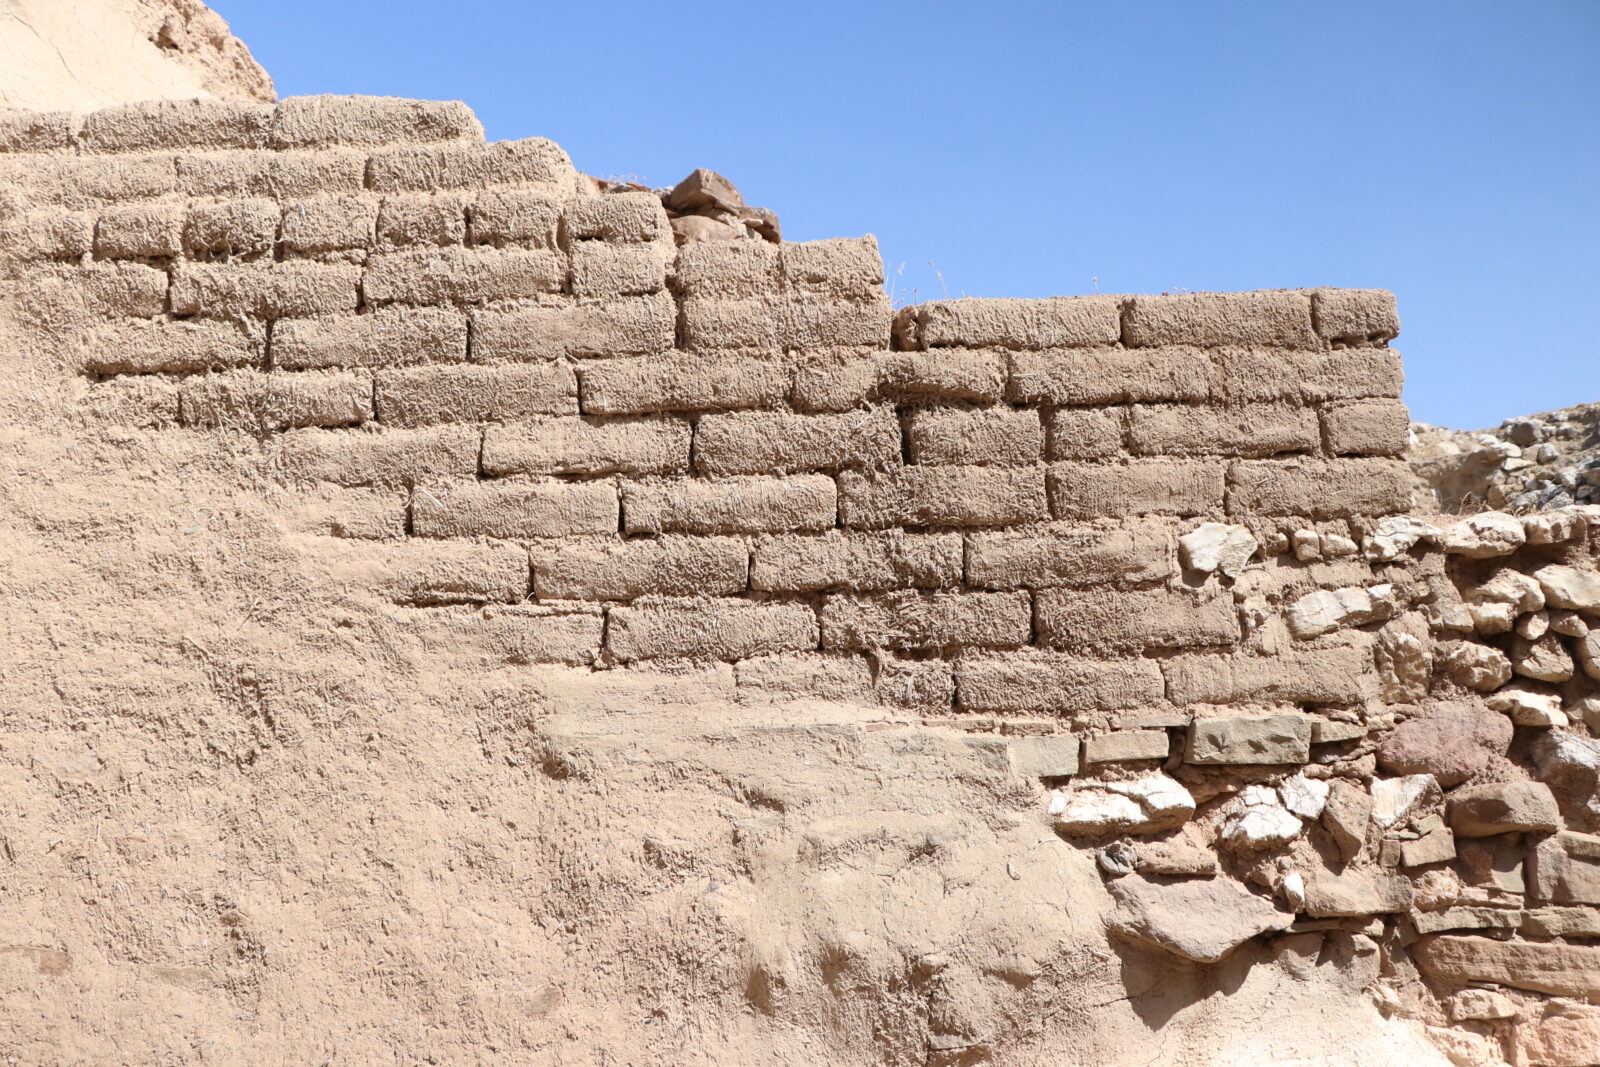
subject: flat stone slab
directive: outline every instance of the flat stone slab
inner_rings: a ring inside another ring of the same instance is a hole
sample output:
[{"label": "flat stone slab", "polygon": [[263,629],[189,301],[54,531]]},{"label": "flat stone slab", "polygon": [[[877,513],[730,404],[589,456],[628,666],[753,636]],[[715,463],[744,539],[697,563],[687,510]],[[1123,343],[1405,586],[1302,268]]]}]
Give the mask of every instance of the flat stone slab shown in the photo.
[{"label": "flat stone slab", "polygon": [[1197,720],[1191,725],[1186,762],[1197,764],[1284,764],[1303,763],[1309,761],[1312,727],[1310,718],[1291,715],[1278,715],[1256,718],[1225,718]]},{"label": "flat stone slab", "polygon": [[1286,929],[1294,920],[1294,914],[1224,878],[1192,879],[1162,885],[1133,875],[1112,882],[1109,887],[1118,904],[1109,921],[1110,929],[1130,939],[1148,943],[1192,961],[1207,963],[1219,960],[1259,934]]},{"label": "flat stone slab", "polygon": [[1459,935],[1438,935],[1420,939],[1413,948],[1413,956],[1425,974],[1435,981],[1457,986],[1472,982],[1492,982],[1534,992],[1583,998],[1600,997],[1600,946],[1501,941]]}]

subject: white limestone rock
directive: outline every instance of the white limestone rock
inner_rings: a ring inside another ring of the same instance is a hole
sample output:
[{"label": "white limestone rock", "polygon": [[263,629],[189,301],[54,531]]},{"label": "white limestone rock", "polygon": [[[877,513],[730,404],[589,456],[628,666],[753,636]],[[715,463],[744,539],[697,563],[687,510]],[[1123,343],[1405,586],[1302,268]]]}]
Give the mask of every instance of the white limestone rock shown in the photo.
[{"label": "white limestone rock", "polygon": [[1488,697],[1485,702],[1491,709],[1505,713],[1518,725],[1532,727],[1555,727],[1568,725],[1568,718],[1562,710],[1560,697],[1552,694],[1542,693],[1522,686],[1512,685],[1499,690]]},{"label": "white limestone rock", "polygon": [[1331,785],[1327,780],[1309,779],[1303,773],[1291,776],[1279,785],[1278,793],[1284,807],[1303,819],[1310,820],[1318,818],[1326,807]]},{"label": "white limestone rock", "polygon": [[1492,558],[1509,554],[1525,543],[1526,537],[1522,524],[1517,517],[1500,512],[1490,511],[1471,516],[1457,523],[1444,532],[1441,542],[1446,552],[1478,559]]},{"label": "white limestone rock", "polygon": [[1369,792],[1372,798],[1372,821],[1385,829],[1401,825],[1442,805],[1443,794],[1434,776],[1430,774],[1415,774],[1387,779],[1372,779],[1369,783]]},{"label": "white limestone rock", "polygon": [[1379,520],[1374,529],[1363,538],[1362,550],[1368,560],[1374,562],[1388,562],[1396,560],[1421,540],[1435,541],[1443,534],[1439,527],[1408,516],[1389,516]]},{"label": "white limestone rock", "polygon": [[1347,627],[1361,625],[1386,619],[1393,614],[1397,602],[1393,585],[1383,584],[1367,588],[1351,587],[1334,590],[1317,590],[1300,597],[1285,613],[1285,620],[1292,635],[1301,639],[1306,639]]},{"label": "white limestone rock", "polygon": [[1230,577],[1237,577],[1259,549],[1259,543],[1249,529],[1243,526],[1219,523],[1206,523],[1179,538],[1178,543],[1183,564],[1188,569],[1203,573],[1220,572]]},{"label": "white limestone rock", "polygon": [[1149,834],[1175,828],[1188,820],[1195,811],[1195,799],[1179,782],[1165,775],[1154,774],[1127,781],[1079,783],[1052,798],[1051,812],[1057,830],[1070,835],[1095,835],[1109,833]]},{"label": "white limestone rock", "polygon": [[1549,604],[1553,607],[1590,613],[1600,613],[1600,572],[1557,564],[1549,564],[1535,571],[1533,575],[1541,587]]},{"label": "white limestone rock", "polygon": [[1230,806],[1231,812],[1222,825],[1221,837],[1225,843],[1235,848],[1253,851],[1282,846],[1298,837],[1303,829],[1302,820],[1281,803],[1277,790],[1265,785],[1253,784],[1245,787]]}]

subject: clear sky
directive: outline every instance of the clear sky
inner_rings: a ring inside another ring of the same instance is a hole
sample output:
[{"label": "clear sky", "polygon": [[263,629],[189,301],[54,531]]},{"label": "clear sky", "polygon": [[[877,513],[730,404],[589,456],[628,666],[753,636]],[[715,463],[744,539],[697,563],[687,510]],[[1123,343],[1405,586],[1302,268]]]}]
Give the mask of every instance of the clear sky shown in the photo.
[{"label": "clear sky", "polygon": [[1600,397],[1600,0],[1434,0],[1058,2],[781,3],[453,0],[214,0],[286,94],[353,92],[467,100],[495,139],[550,136],[588,173],[670,185],[700,165],[726,173],[752,202],[778,211],[787,240],[876,233],[899,302],[945,295],[1008,296],[1332,286],[1392,288],[1398,295],[1413,417],[1466,428]]}]

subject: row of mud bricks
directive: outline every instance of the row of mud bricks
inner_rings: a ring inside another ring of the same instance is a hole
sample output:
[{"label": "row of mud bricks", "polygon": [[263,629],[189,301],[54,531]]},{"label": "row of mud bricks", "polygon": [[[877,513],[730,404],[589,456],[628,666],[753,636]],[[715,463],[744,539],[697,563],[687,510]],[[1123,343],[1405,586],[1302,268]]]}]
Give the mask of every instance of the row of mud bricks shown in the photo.
[{"label": "row of mud bricks", "polygon": [[1412,516],[1394,306],[1387,293],[1332,290],[1019,300],[948,300],[891,310],[873,241],[675,245],[657,197],[599,192],[546,140],[490,145],[459,105],[312,97],[278,105],[142,104],[85,117],[0,115],[0,261],[46,329],[79,358],[86,418],[152,432],[210,434],[285,489],[274,497],[308,562],[383,600],[428,639],[474,642],[494,659],[602,668],[724,661],[752,699],[804,696],[893,705],[968,735],[976,751],[1032,783],[1062,840],[1095,850],[1119,906],[1116,930],[1202,964],[1266,935],[1301,953],[1334,953],[1367,978],[1385,1010],[1418,1017],[1456,1054],[1577,1065],[1598,1042],[1599,939],[1600,587],[1593,508],[1519,518],[1491,513],[1440,526]]}]

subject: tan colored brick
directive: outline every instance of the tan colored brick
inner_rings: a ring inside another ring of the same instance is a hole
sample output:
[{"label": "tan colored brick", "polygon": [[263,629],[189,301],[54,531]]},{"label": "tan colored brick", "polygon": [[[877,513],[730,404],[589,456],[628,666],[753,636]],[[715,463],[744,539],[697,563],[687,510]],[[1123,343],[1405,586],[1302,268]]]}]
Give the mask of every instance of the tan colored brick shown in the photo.
[{"label": "tan colored brick", "polygon": [[758,348],[772,349],[782,347],[784,339],[783,319],[784,306],[779,298],[769,297],[730,300],[685,297],[680,304],[684,347],[695,350]]},{"label": "tan colored brick", "polygon": [[205,99],[170,99],[123,104],[92,112],[86,116],[78,140],[85,153],[117,153],[164,149],[248,149],[265,147],[274,109],[269,105],[252,102]]},{"label": "tan colored brick", "polygon": [[661,417],[596,418],[585,415],[532,420],[488,427],[483,445],[482,468],[488,475],[525,474],[662,474],[688,471],[691,429],[685,420]]},{"label": "tan colored brick", "polygon": [[1318,341],[1312,326],[1310,297],[1299,292],[1250,292],[1242,293],[1203,293],[1133,297],[1126,306],[1121,340],[1131,347],[1149,347],[1169,344],[1212,346],[1235,344],[1314,347]]},{"label": "tan colored brick", "polygon": [[517,481],[463,482],[417,489],[412,498],[412,528],[415,536],[442,538],[466,537],[527,538],[538,539],[614,533],[618,525],[618,504],[616,488],[610,481],[574,482],[537,480]]},{"label": "tan colored brick", "polygon": [[574,197],[565,203],[562,227],[567,241],[598,240],[616,243],[651,242],[669,238],[670,232],[667,216],[659,197],[650,191]]},{"label": "tan colored brick", "polygon": [[1338,402],[1325,407],[1322,412],[1323,429],[1328,450],[1337,455],[1363,454],[1367,455],[1402,456],[1409,445],[1410,431],[1409,413],[1405,405],[1397,400],[1368,399]]},{"label": "tan colored brick", "polygon": [[1200,461],[1136,460],[1121,464],[1053,463],[1048,474],[1052,512],[1060,519],[1085,519],[1150,514],[1188,516],[1220,513],[1223,508],[1225,464]]},{"label": "tan colored brick", "polygon": [[378,198],[356,195],[329,195],[300,200],[283,205],[281,235],[286,251],[299,254],[338,252],[355,249],[365,250],[374,243],[379,206]]},{"label": "tan colored brick", "polygon": [[1299,358],[1296,372],[1301,382],[1303,395],[1309,403],[1337,399],[1371,397],[1397,399],[1401,396],[1404,376],[1399,353],[1386,348],[1346,348],[1324,353],[1308,353]]},{"label": "tan colored brick", "polygon": [[1011,357],[1009,396],[1015,402],[1075,405],[1168,401],[1202,401],[1210,395],[1210,364],[1204,352],[1194,348],[1163,348],[1147,350],[1087,349],[1078,351],[1018,352]]},{"label": "tan colored brick", "polygon": [[565,198],[575,188],[576,172],[564,150],[545,138],[533,138],[487,144],[453,144],[418,147],[378,148],[371,153],[368,169],[368,186],[377,192],[392,192],[482,188],[495,185],[512,185],[538,188],[546,196]]},{"label": "tan colored brick", "polygon": [[102,213],[96,227],[94,243],[95,254],[102,258],[118,258],[175,257],[182,254],[183,206],[171,203],[144,203],[109,209]]},{"label": "tan colored brick", "polygon": [[967,534],[966,578],[970,585],[995,589],[1044,588],[1059,586],[1088,586],[1114,582],[1143,582],[1164,579],[1174,572],[1172,534],[1162,527],[1139,525],[1122,528],[1077,528],[1060,523],[1011,531],[983,532]]},{"label": "tan colored brick", "polygon": [[875,697],[879,703],[932,713],[949,713],[956,695],[952,666],[948,661],[937,659],[911,659],[879,655],[873,683]]},{"label": "tan colored brick", "polygon": [[865,659],[854,655],[835,655],[807,652],[795,652],[760,656],[741,660],[735,666],[736,683],[740,690],[758,693],[773,699],[806,698],[857,703],[871,703],[873,699],[871,674]]},{"label": "tan colored brick", "polygon": [[748,586],[749,551],[743,540],[735,538],[668,536],[662,538],[621,540],[613,535],[610,539],[587,541],[562,541],[536,546],[532,551],[535,596],[542,600],[630,600],[644,595],[715,596],[744,592]]},{"label": "tan colored brick", "polygon": [[1156,661],[1147,659],[1092,660],[1060,653],[1028,650],[1001,655],[962,655],[956,662],[955,674],[957,691],[962,708],[969,711],[1074,713],[1145,706],[1162,702],[1163,679]]},{"label": "tan colored brick", "polygon": [[821,613],[823,649],[841,651],[861,651],[871,649],[1007,648],[1025,644],[1031,639],[1031,601],[1027,593],[925,593],[917,591],[902,591],[867,597],[836,595],[827,597]]},{"label": "tan colored brick", "polygon": [[883,472],[842,471],[839,477],[841,525],[869,530],[893,526],[998,526],[1043,520],[1047,513],[1044,478],[1041,468],[1015,468],[947,466],[943,467],[906,467]]},{"label": "tan colored brick", "polygon": [[[169,283],[168,273],[139,263],[126,262],[103,262],[63,268],[55,277],[66,283],[65,289],[82,300],[86,313],[115,318],[125,317],[149,318],[163,314],[167,310]],[[35,276],[41,283],[51,280]]]},{"label": "tan colored brick", "polygon": [[1275,656],[1182,656],[1162,661],[1169,699],[1178,704],[1202,703],[1215,704],[1290,702],[1350,704],[1363,700],[1373,668],[1370,651],[1360,646],[1340,646]]},{"label": "tan colored brick", "polygon": [[474,365],[428,366],[381,371],[376,375],[375,396],[378,419],[395,426],[417,426],[443,422],[511,421],[540,415],[577,414],[577,376],[569,364],[553,361],[543,363],[486,366]]},{"label": "tan colored brick", "polygon": [[468,208],[468,225],[469,239],[472,243],[522,247],[557,248],[562,214],[562,202],[535,190],[493,189],[478,192]]},{"label": "tan colored brick", "polygon": [[947,588],[961,584],[963,563],[961,537],[957,534],[906,534],[896,530],[881,534],[855,534],[832,531],[819,536],[787,535],[763,537],[754,545],[750,579],[752,588],[763,591],[800,593],[837,589],[861,592],[873,592],[906,587]]},{"label": "tan colored brick", "polygon": [[1285,515],[1330,518],[1357,515],[1383,515],[1408,511],[1411,505],[1411,474],[1403,462],[1386,459],[1342,459],[1330,460],[1296,459],[1288,460],[1241,460],[1230,466],[1228,476],[1228,513],[1235,516],[1258,515]]},{"label": "tan colored brick", "polygon": [[892,308],[887,292],[874,288],[868,295],[852,300],[823,300],[809,295],[789,298],[782,303],[781,344],[791,348],[817,348],[841,346],[869,346],[888,348]]},{"label": "tan colored brick", "polygon": [[1169,756],[1170,738],[1165,730],[1130,730],[1092,736],[1085,740],[1083,758],[1086,763],[1122,762],[1144,760],[1164,760]]},{"label": "tan colored brick", "polygon": [[622,662],[667,657],[684,657],[735,660],[768,653],[815,649],[817,645],[817,620],[809,605],[754,602],[730,599],[683,598],[648,602],[610,609],[606,643],[608,650]]},{"label": "tan colored brick", "polygon": [[387,543],[358,542],[334,538],[301,539],[302,551],[325,570],[331,580],[353,591],[371,591],[402,604],[441,604],[521,601],[527,596],[529,575],[526,552],[518,546],[414,541]]},{"label": "tan colored brick", "polygon": [[909,416],[906,435],[911,461],[918,464],[990,464],[1002,466],[1038,465],[1043,451],[1043,427],[1038,411],[997,407],[978,409],[958,409],[942,408],[914,410]]},{"label": "tan colored brick", "polygon": [[931,353],[888,353],[877,356],[876,387],[878,395],[895,399],[926,402],[974,401],[984,403],[996,403],[1004,398],[1009,372],[1009,362],[1003,353],[949,349]]},{"label": "tan colored brick", "polygon": [[1325,339],[1342,344],[1382,344],[1397,337],[1400,327],[1393,293],[1385,290],[1319,289],[1311,291],[1313,320],[1318,334]]},{"label": "tan colored brick", "polygon": [[84,371],[101,374],[162,372],[177,373],[245,367],[260,367],[264,359],[261,339],[229,323],[199,322],[135,321],[106,325],[91,331],[81,346]]},{"label": "tan colored brick", "polygon": [[846,412],[859,408],[865,400],[875,399],[878,395],[879,373],[878,353],[870,349],[846,347],[793,355],[786,360],[793,365],[793,384],[790,396],[795,409],[804,412]]},{"label": "tan colored brick", "polygon": [[376,485],[406,485],[431,478],[470,476],[476,473],[481,431],[472,427],[441,427],[419,430],[348,431],[316,429],[297,430],[279,437],[269,458],[274,469],[291,479],[325,481],[347,486]]},{"label": "tan colored brick", "polygon": [[41,153],[55,151],[65,151],[74,147],[77,123],[75,116],[69,111],[39,111],[6,108],[0,110],[0,153]]},{"label": "tan colored brick", "polygon": [[785,292],[802,296],[829,299],[854,299],[880,292],[883,281],[883,263],[874,237],[869,235],[861,238],[838,238],[805,242],[790,242],[779,245],[779,273]]},{"label": "tan colored brick", "polygon": [[79,400],[76,410],[95,423],[130,426],[148,429],[163,429],[178,425],[180,418],[178,379],[156,374],[126,374],[88,383],[87,391]]},{"label": "tan colored brick", "polygon": [[372,383],[369,375],[340,371],[264,374],[254,369],[188,377],[181,386],[181,407],[183,424],[193,427],[267,432],[306,427],[332,427],[358,424],[372,418]]},{"label": "tan colored brick", "polygon": [[270,130],[270,145],[279,148],[302,148],[335,145],[388,145],[402,142],[421,143],[457,141],[483,142],[484,130],[469,107],[460,101],[432,101],[376,96],[315,95],[283,98],[278,102]]},{"label": "tan colored brick", "polygon": [[467,357],[467,319],[459,312],[434,309],[390,308],[355,316],[280,320],[273,327],[272,345],[274,366],[285,369],[303,369],[337,367],[394,367],[417,363],[462,361]]},{"label": "tan colored brick", "polygon": [[1127,409],[1123,407],[1104,408],[1061,408],[1051,413],[1048,422],[1048,455],[1050,459],[1101,459],[1118,457],[1122,452]]},{"label": "tan colored brick", "polygon": [[522,664],[554,663],[578,666],[591,665],[598,656],[603,638],[604,614],[598,605],[505,604],[467,611],[457,607],[420,609],[407,613],[403,620],[428,651],[449,653],[455,663]]},{"label": "tan colored brick", "polygon": [[778,267],[779,255],[778,247],[765,241],[736,241],[738,242],[690,244],[679,250],[675,267],[675,285],[685,297],[731,299],[776,295],[780,286]]},{"label": "tan colored brick", "polygon": [[523,361],[565,357],[644,355],[673,349],[677,307],[669,293],[650,296],[621,298],[608,301],[506,311],[480,311],[473,316],[472,359],[478,362]]},{"label": "tan colored brick", "polygon": [[389,195],[382,198],[376,225],[377,248],[388,251],[415,245],[450,246],[462,244],[466,238],[466,201],[459,193]]},{"label": "tan colored brick", "polygon": [[1240,628],[1231,593],[1215,586],[1198,590],[1157,588],[1136,590],[1090,589],[1079,590],[1057,589],[1041,590],[1035,598],[1040,643],[1049,647],[1070,650],[1106,650],[1123,651],[1233,645],[1240,639]]},{"label": "tan colored brick", "polygon": [[93,208],[108,204],[122,204],[168,196],[177,190],[177,171],[174,157],[169,153],[103,156],[88,155],[35,158],[9,176],[0,159],[0,178],[7,186],[27,189],[34,204],[41,206],[53,204],[79,209]]},{"label": "tan colored brick", "polygon": [[185,218],[183,232],[183,244],[190,254],[255,255],[270,252],[277,240],[281,211],[276,201],[262,198],[232,200],[211,204],[189,204]]},{"label": "tan colored brick", "polygon": [[587,414],[639,414],[664,411],[710,411],[769,406],[782,400],[788,391],[788,367],[778,356],[686,353],[595,361],[583,367],[581,374],[583,409]]},{"label": "tan colored brick", "polygon": [[1127,438],[1129,449],[1134,455],[1218,455],[1265,456],[1283,453],[1316,451],[1320,445],[1320,434],[1315,411],[1288,403],[1255,403],[1226,407],[1191,405],[1135,405],[1130,408]]},{"label": "tan colored brick", "polygon": [[21,260],[79,259],[93,251],[94,217],[88,213],[70,211],[56,206],[17,214],[0,223],[0,255]]},{"label": "tan colored brick", "polygon": [[567,264],[561,253],[543,249],[515,250],[440,248],[372,256],[362,280],[362,289],[369,304],[404,303],[426,305],[468,303],[532,297],[561,291],[566,282]]},{"label": "tan colored brick", "polygon": [[705,415],[699,422],[695,433],[694,456],[696,471],[710,475],[798,472],[859,466],[878,466],[897,463],[901,454],[900,425],[892,409],[877,408],[841,414],[797,415],[784,412],[747,412]]},{"label": "tan colored brick", "polygon": [[608,298],[655,293],[665,288],[667,264],[673,250],[671,244],[614,244],[597,241],[580,241],[574,243],[570,251],[571,291],[576,297],[593,298]]},{"label": "tan colored brick", "polygon": [[628,533],[674,532],[697,533],[754,533],[828,529],[836,525],[837,495],[834,480],[824,475],[799,475],[781,478],[753,476],[705,480],[683,480],[659,482],[623,482],[622,493],[625,528]]},{"label": "tan colored brick", "polygon": [[246,316],[273,319],[355,311],[359,302],[360,268],[348,265],[322,264],[298,261],[275,264],[224,264],[186,263],[172,275],[171,303],[174,314],[222,318]]},{"label": "tan colored brick", "polygon": [[1084,347],[1116,344],[1120,337],[1120,304],[1124,298],[1113,296],[1085,296],[1041,299],[962,299],[931,301],[911,309],[907,317],[913,321],[917,347],[929,349],[944,347],[991,347],[1013,349],[1038,349]]},{"label": "tan colored brick", "polygon": [[185,154],[176,157],[178,188],[187,195],[225,197],[266,197],[276,199],[297,199],[337,193],[354,194],[364,191],[367,153],[358,149],[336,148],[313,151],[245,151]]}]

